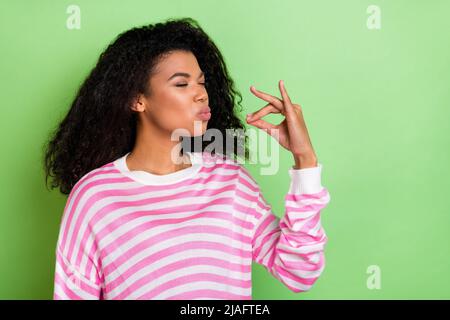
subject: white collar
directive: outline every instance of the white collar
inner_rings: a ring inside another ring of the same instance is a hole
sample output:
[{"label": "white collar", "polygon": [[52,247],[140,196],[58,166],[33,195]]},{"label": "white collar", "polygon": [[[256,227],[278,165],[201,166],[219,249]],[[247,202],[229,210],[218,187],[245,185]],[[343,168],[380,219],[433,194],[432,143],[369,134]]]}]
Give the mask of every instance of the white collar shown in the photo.
[{"label": "white collar", "polygon": [[203,162],[202,154],[198,152],[190,153],[192,152],[184,152],[189,155],[192,166],[169,174],[162,175],[158,175],[150,173],[146,171],[134,170],[130,171],[126,163],[126,159],[130,152],[114,161],[114,165],[121,173],[130,178],[142,184],[149,185],[162,185],[166,184],[175,183],[186,179],[195,176],[199,172],[202,166]]}]

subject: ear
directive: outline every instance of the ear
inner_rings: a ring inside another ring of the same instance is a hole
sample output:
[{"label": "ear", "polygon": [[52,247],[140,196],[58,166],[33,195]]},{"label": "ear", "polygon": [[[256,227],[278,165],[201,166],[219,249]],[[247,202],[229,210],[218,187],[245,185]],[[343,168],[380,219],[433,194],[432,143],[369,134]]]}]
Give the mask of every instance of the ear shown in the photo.
[{"label": "ear", "polygon": [[131,107],[132,110],[138,112],[144,112],[148,106],[144,96],[143,94],[139,94],[133,101]]}]

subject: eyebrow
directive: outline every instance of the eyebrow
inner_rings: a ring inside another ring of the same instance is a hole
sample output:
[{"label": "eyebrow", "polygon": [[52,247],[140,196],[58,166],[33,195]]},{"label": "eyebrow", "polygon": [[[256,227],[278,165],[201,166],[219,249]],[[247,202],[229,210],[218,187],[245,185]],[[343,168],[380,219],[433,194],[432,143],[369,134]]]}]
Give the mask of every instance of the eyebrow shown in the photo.
[{"label": "eyebrow", "polygon": [[[188,78],[190,78],[191,75],[188,73],[180,72],[176,72],[178,73],[174,73],[167,81],[168,81],[175,77],[180,76]],[[198,78],[202,78],[200,77],[204,76],[204,73],[203,71],[199,74]]]}]

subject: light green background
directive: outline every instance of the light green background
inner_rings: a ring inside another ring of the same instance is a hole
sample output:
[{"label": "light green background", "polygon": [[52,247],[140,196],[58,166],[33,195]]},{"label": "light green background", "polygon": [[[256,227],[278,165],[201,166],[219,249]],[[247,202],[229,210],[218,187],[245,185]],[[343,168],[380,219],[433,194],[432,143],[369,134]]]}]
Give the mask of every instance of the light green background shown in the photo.
[{"label": "light green background", "polygon": [[[449,1],[408,1],[404,0],[374,1],[351,0],[343,1],[147,1],[2,1],[0,5],[1,171],[0,214],[0,299],[52,299],[56,240],[61,216],[66,199],[55,190],[49,193],[45,188],[41,159],[41,148],[49,132],[66,112],[78,86],[95,63],[100,53],[117,34],[134,26],[161,21],[171,17],[191,17],[196,19],[221,49],[233,78],[243,95],[244,112],[255,111],[265,104],[248,91],[250,85],[278,95],[277,80],[283,79],[293,101],[302,105],[312,142],[323,168],[322,183],[331,193],[331,203],[322,212],[322,222],[329,239],[326,249],[326,269],[310,292],[299,294],[292,293],[258,264],[253,267],[253,299],[450,299],[450,205],[450,150],[450,86]],[[289,185],[288,168],[293,164],[291,155],[283,149],[279,175],[261,176],[257,166],[248,166],[278,217],[284,214],[284,197]],[[75,3],[81,7],[81,30],[66,29],[66,7]],[[381,30],[367,29],[367,6],[377,4],[381,10]],[[366,285],[370,264],[381,267],[381,290],[369,290]],[[270,115],[267,120],[281,121],[280,116]]]}]

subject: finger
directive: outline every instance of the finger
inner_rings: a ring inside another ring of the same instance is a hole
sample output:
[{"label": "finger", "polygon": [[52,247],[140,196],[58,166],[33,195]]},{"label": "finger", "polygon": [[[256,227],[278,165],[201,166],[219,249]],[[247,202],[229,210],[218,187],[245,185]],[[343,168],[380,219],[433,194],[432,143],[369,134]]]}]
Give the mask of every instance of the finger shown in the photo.
[{"label": "finger", "polygon": [[284,110],[282,101],[276,97],[272,96],[273,95],[268,94],[256,89],[254,86],[251,86],[250,89],[253,94],[258,97],[270,103],[284,114],[283,112]]},{"label": "finger", "polygon": [[276,137],[278,137],[277,133],[278,127],[277,125],[274,125],[263,120],[260,119],[255,121],[249,123],[249,124],[258,128],[264,131],[270,135]]},{"label": "finger", "polygon": [[289,96],[285,87],[284,82],[285,81],[281,80],[279,82],[279,87],[281,94],[283,98],[284,106],[287,114],[291,115],[292,117],[293,113],[295,116],[295,111]]},{"label": "finger", "polygon": [[290,139],[292,137],[293,144],[291,145],[295,145],[295,141],[300,138],[304,136],[303,128],[305,128],[304,120],[300,112],[300,117],[299,115],[296,110],[298,110],[292,104],[290,98],[284,85],[284,81],[280,79],[279,84],[280,90],[282,95],[285,107],[286,113],[287,127]]},{"label": "finger", "polygon": [[246,120],[250,122],[261,118],[268,114],[273,113],[280,113],[280,111],[275,107],[271,104],[268,104],[259,110],[253,113],[248,114]]}]

